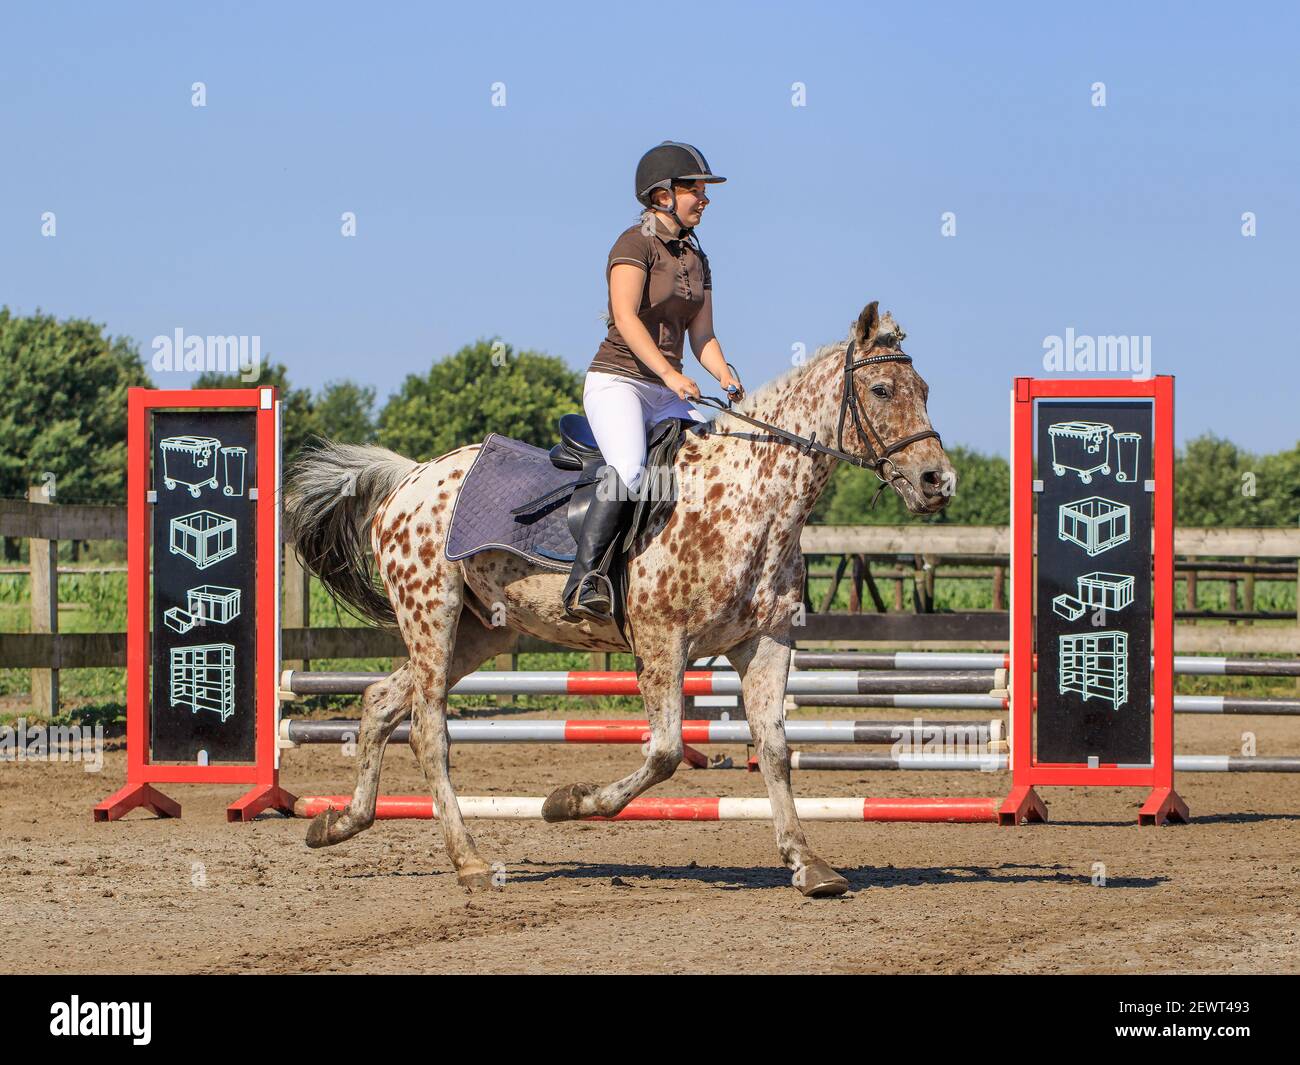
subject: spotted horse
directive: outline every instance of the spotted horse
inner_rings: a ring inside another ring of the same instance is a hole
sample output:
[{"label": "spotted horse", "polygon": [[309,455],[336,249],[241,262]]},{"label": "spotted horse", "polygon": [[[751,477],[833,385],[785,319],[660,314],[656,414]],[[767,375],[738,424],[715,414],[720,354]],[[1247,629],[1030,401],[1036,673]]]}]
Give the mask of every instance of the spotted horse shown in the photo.
[{"label": "spotted horse", "polygon": [[[927,413],[928,388],[900,347],[904,332],[874,301],[865,307],[845,340],[821,348],[812,357],[688,434],[676,453],[674,473],[691,491],[634,542],[628,552],[626,624],[651,735],[642,766],[611,784],[574,783],[556,789],[545,802],[542,817],[551,822],[617,814],[635,797],[671,776],[682,759],[683,678],[693,658],[725,654],[740,676],[744,702],[773,813],[779,855],[804,896],[839,896],[850,885],[809,846],[793,800],[784,723],[784,695],[802,594],[801,529],[840,460],[869,469],[917,515],[933,514],[949,503],[956,478]],[[449,562],[444,548],[457,493],[481,445],[466,446],[423,464],[378,447],[324,442],[298,459],[287,479],[284,512],[287,535],[332,594],[374,624],[397,628],[410,654],[407,662],[365,691],[358,737],[356,788],[346,810],[321,813],[308,828],[310,847],[338,844],[374,823],[382,754],[395,725],[411,716],[410,743],[428,781],[459,883],[474,890],[493,886],[493,874],[462,820],[449,771],[447,690],[487,660],[510,649],[521,632],[563,646],[598,651],[629,650],[615,623],[566,619],[561,598],[564,576],[497,549]]]}]

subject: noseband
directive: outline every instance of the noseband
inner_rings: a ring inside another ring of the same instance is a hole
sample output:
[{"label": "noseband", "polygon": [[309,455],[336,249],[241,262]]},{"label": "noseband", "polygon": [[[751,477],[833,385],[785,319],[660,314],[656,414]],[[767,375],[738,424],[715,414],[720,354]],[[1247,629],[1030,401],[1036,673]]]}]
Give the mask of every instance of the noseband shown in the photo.
[{"label": "noseband", "polygon": [[[871,502],[873,508],[884,488],[902,475],[891,458],[912,444],[928,438],[941,439],[937,431],[929,429],[909,435],[890,444],[886,444],[866,413],[861,409],[853,384],[853,373],[862,367],[887,362],[912,363],[911,357],[900,351],[853,360],[855,341],[850,340],[845,353],[844,386],[837,426],[837,448],[831,448],[816,441],[816,432],[806,438],[752,418],[730,408],[730,404],[712,397],[702,396],[698,400],[796,445],[804,455],[814,450],[861,468],[871,470],[881,482]],[[845,452],[843,438],[846,415],[850,418],[866,451],[865,456]],[[889,467],[890,473],[882,472],[885,467]]]}]

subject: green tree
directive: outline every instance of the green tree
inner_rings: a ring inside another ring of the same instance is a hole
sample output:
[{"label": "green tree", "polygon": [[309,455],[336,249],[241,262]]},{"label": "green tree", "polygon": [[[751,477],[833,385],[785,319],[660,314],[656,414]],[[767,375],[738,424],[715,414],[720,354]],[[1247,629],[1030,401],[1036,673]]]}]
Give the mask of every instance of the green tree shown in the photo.
[{"label": "green tree", "polygon": [[321,433],[331,440],[349,443],[373,443],[378,435],[374,412],[376,394],[374,388],[345,380],[327,383],[314,399],[314,414]]},{"label": "green tree", "polygon": [[[953,498],[948,507],[926,521],[932,522],[989,525],[1008,524],[1009,466],[1001,457],[984,455],[974,450],[954,445],[945,449],[958,477]],[[884,489],[875,510],[871,509],[870,502],[881,482],[870,472],[841,463],[833,475],[831,483],[813,511],[810,521],[829,524],[904,524],[918,519],[907,510],[895,491],[889,488]]]},{"label": "green tree", "polygon": [[1253,500],[1258,510],[1260,524],[1278,526],[1295,526],[1300,523],[1300,444],[1291,450],[1262,457],[1259,464],[1260,471]]},{"label": "green tree", "polygon": [[0,308],[0,496],[24,498],[30,485],[43,483],[52,473],[57,499],[62,502],[121,502],[124,498],[126,459],[126,389],[151,384],[138,351],[128,338],[108,338],[102,326],[80,318],[61,321],[39,312],[29,316],[14,316],[8,308]]},{"label": "green tree", "polygon": [[1225,439],[1207,434],[1188,441],[1186,447],[1177,454],[1175,468],[1175,521],[1177,525],[1196,526],[1244,526],[1264,524],[1256,499],[1243,494],[1244,474],[1255,473],[1257,481],[1262,466],[1256,458]]},{"label": "green tree", "polygon": [[481,442],[490,431],[547,448],[557,439],[556,423],[562,414],[581,410],[582,375],[569,369],[561,359],[529,351],[516,352],[507,344],[482,339],[435,363],[425,375],[408,375],[400,389],[387,403],[379,416],[379,443],[422,462],[464,445]]},{"label": "green tree", "polygon": [[328,382],[317,395],[307,388],[297,388],[290,383],[286,366],[267,360],[256,381],[246,381],[237,374],[205,372],[195,381],[194,388],[249,388],[263,386],[276,386],[281,401],[284,462],[289,463],[303,445],[315,436],[351,443],[368,443],[374,441],[376,433],[373,411],[375,396],[374,388],[349,381]]}]

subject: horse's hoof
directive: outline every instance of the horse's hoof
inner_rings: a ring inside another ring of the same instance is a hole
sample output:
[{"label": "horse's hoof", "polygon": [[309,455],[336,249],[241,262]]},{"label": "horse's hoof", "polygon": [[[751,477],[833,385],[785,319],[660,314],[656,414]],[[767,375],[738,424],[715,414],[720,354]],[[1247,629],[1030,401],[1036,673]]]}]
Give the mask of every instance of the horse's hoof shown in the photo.
[{"label": "horse's hoof", "polygon": [[795,875],[795,884],[804,896],[812,898],[834,897],[845,893],[849,888],[849,882],[821,859],[817,859],[802,868]]},{"label": "horse's hoof", "polygon": [[485,870],[458,873],[457,878],[459,886],[471,892],[480,892],[495,889],[500,891],[501,885],[496,883],[491,869]]},{"label": "horse's hoof", "polygon": [[317,815],[311,822],[306,837],[306,846],[314,849],[328,846],[337,841],[330,839],[330,831],[342,815],[338,810],[330,808]]},{"label": "horse's hoof", "polygon": [[555,789],[543,804],[541,814],[544,821],[551,823],[577,819],[580,815],[582,799],[597,790],[594,786],[587,784],[572,784]]}]

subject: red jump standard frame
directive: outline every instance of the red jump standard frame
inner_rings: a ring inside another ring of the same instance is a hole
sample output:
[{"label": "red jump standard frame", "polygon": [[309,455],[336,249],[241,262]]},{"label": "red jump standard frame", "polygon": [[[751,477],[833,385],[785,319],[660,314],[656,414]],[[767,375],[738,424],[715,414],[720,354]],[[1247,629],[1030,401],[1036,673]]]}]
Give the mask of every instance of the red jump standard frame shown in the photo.
[{"label": "red jump standard frame", "polygon": [[[1035,789],[1040,786],[1132,786],[1152,789],[1138,816],[1139,826],[1189,821],[1188,807],[1175,791],[1173,774],[1174,478],[1174,377],[1163,374],[1147,380],[1101,379],[1049,380],[1016,377],[1012,396],[1011,577],[1012,588],[1010,689],[1012,789],[999,810],[1000,825],[1046,820],[1046,809]],[[1034,636],[1035,632],[1034,447],[1035,400],[1044,399],[1135,399],[1148,398],[1153,401],[1153,596],[1152,600],[1153,694],[1152,761],[1150,766],[1135,766],[1038,763],[1034,746]]]},{"label": "red jump standard frame", "polygon": [[[129,389],[128,402],[127,779],[127,785],[93,808],[94,821],[112,821],[141,806],[161,817],[180,817],[182,807],[153,786],[158,783],[250,784],[253,788],[226,809],[228,821],[250,821],[266,808],[292,814],[294,797],[279,787],[277,751],[279,647],[279,489],[280,471],[279,402],[274,387],[240,389],[184,390]],[[211,765],[154,763],[151,758],[150,725],[151,526],[147,494],[150,490],[151,449],[149,415],[151,409],[246,409],[256,413],[257,465],[255,478],[257,535],[255,713],[256,717],[255,762]]]}]

